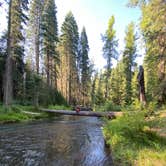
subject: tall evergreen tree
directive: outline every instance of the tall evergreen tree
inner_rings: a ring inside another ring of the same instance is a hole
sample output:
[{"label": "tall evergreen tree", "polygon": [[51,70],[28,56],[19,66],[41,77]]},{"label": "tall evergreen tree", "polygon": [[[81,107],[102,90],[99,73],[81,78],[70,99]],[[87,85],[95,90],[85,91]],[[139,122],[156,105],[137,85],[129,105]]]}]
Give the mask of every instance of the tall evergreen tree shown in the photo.
[{"label": "tall evergreen tree", "polygon": [[136,52],[136,42],[135,44],[136,39],[136,35],[134,31],[134,24],[132,23],[130,23],[127,28],[126,32],[125,43],[125,48],[123,54],[123,61],[124,75],[125,79],[124,77],[124,97],[125,103],[130,103],[131,101],[132,91],[131,86],[133,71],[132,73],[133,68],[136,64],[135,63],[135,59],[137,55]]},{"label": "tall evergreen tree", "polygon": [[77,61],[78,53],[78,44],[79,40],[78,27],[72,12],[69,12],[66,16],[61,28],[62,35],[60,37],[60,51],[61,49],[60,56],[61,61],[60,70],[60,81],[62,84],[60,85],[62,93],[63,93],[69,103],[71,103],[75,104],[78,99],[79,93],[78,88],[79,90],[78,79]]},{"label": "tall evergreen tree", "polygon": [[113,59],[117,59],[118,58],[118,54],[116,49],[118,44],[118,40],[117,42],[115,34],[116,33],[114,29],[113,28],[114,22],[115,24],[115,19],[113,15],[109,20],[108,24],[108,28],[104,36],[102,37],[103,39],[104,44],[103,49],[103,55],[107,62],[106,71],[107,71],[106,74],[106,78],[105,82],[106,80],[105,94],[105,98],[108,98],[109,94],[108,95],[109,91],[108,86],[109,82],[108,81],[111,73],[112,61]]},{"label": "tall evergreen tree", "polygon": [[83,27],[81,34],[80,40],[80,44],[79,53],[80,59],[81,63],[80,61],[81,76],[82,92],[83,102],[84,106],[87,102],[88,105],[90,98],[90,76],[91,78],[90,73],[91,75],[90,70],[90,61],[88,55],[89,48],[87,35],[86,32],[85,27]]},{"label": "tall evergreen tree", "polygon": [[[41,29],[42,13],[44,5],[44,0],[33,0],[30,5],[29,18],[27,34],[28,34],[27,37],[28,38],[27,43],[30,47],[28,49],[28,54],[27,59],[32,61],[32,59],[35,59],[35,62],[34,69],[30,69],[33,70],[34,70],[38,77],[39,77],[39,73],[40,65],[39,67],[40,62],[41,52],[41,42],[42,38],[41,33]],[[35,84],[34,89],[35,89],[34,98],[34,103],[37,107],[39,104],[39,85]],[[33,63],[27,61],[27,63],[31,64],[32,67],[33,65]],[[34,74],[33,76],[35,76]]]},{"label": "tall evergreen tree", "polygon": [[143,16],[141,22],[141,27],[142,33],[144,37],[146,46],[145,67],[145,75],[146,87],[147,93],[150,99],[155,99],[162,103],[166,102],[166,31],[164,27],[166,27],[166,20],[165,22],[166,14],[166,4],[164,0],[155,0],[148,3],[143,7],[142,8],[142,12]]},{"label": "tall evergreen tree", "polygon": [[104,102],[105,104],[105,93],[104,95],[105,91],[104,92],[105,88],[105,81],[104,74],[101,70],[100,73],[98,73],[96,80],[96,86],[95,90],[96,88],[95,93],[95,101],[96,105],[103,105]]},{"label": "tall evergreen tree", "polygon": [[24,53],[23,44],[22,46],[24,38],[22,33],[23,27],[22,23],[25,23],[25,21],[27,18],[23,11],[28,9],[27,4],[28,4],[28,0],[10,0],[9,3],[8,25],[7,47],[7,55],[5,68],[4,89],[4,105],[7,106],[11,105],[12,104],[13,90],[13,80],[14,82],[14,88],[16,93],[16,90],[18,94],[18,90],[16,86],[17,84],[20,80],[19,78],[22,76],[23,70],[23,51]]},{"label": "tall evergreen tree", "polygon": [[112,69],[110,80],[110,86],[109,84],[110,88],[109,87],[110,91],[110,100],[115,104],[122,105],[123,103],[123,97],[124,99],[123,92],[124,92],[123,89],[124,89],[123,86],[124,88],[123,81],[124,83],[123,63],[121,59],[117,64],[117,66],[116,67]]},{"label": "tall evergreen tree", "polygon": [[56,12],[57,14],[55,2],[54,0],[47,0],[45,1],[44,2],[44,9],[42,17],[42,25],[43,43],[43,50],[45,57],[46,72],[47,78],[47,85],[49,86],[53,86],[57,87],[57,66],[59,62],[59,58],[56,48],[58,40],[58,32],[57,23]]},{"label": "tall evergreen tree", "polygon": [[34,50],[33,54],[35,55],[35,70],[38,75],[39,73],[39,61],[41,45],[41,22],[43,6],[44,6],[43,0],[33,0],[32,2],[31,0],[29,15],[29,19],[28,32],[31,44],[30,47],[31,45],[32,50]]}]

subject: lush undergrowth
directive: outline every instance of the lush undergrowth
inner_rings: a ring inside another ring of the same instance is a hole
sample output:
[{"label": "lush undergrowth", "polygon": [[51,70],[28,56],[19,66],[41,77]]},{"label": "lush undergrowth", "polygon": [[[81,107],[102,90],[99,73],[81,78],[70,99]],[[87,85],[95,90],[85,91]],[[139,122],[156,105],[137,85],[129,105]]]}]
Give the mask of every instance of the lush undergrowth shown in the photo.
[{"label": "lush undergrowth", "polygon": [[14,105],[9,108],[6,108],[2,106],[0,106],[0,123],[5,123],[18,122],[32,120],[44,118],[48,117],[49,116],[45,113],[42,113],[36,108],[32,106],[26,106]]},{"label": "lush undergrowth", "polygon": [[101,112],[109,111],[118,112],[116,111],[121,111],[122,110],[122,106],[116,105],[111,102],[107,102],[102,105],[98,105],[94,106],[93,110]]},{"label": "lush undergrowth", "polygon": [[[0,106],[0,123],[5,123],[18,122],[32,120],[46,118],[50,117],[50,114],[49,114],[42,112],[37,108],[33,106],[26,106],[18,105],[14,105],[9,108],[6,108],[1,105]],[[70,107],[64,106],[60,106],[56,105],[54,106],[50,106],[47,108],[54,109],[60,109],[58,110],[70,109]]]},{"label": "lush undergrowth", "polygon": [[62,110],[72,110],[72,107],[64,105],[49,105],[48,108],[49,109]]},{"label": "lush undergrowth", "polygon": [[115,165],[120,166],[130,166],[128,165],[135,166],[166,166],[166,134],[161,131],[166,131],[166,119],[165,115],[160,117],[160,114],[154,115],[149,115],[149,113],[141,111],[143,112],[135,112],[126,114],[123,116],[111,121],[106,120],[105,127],[104,125],[103,132],[108,145],[109,144],[112,150],[114,162]]}]

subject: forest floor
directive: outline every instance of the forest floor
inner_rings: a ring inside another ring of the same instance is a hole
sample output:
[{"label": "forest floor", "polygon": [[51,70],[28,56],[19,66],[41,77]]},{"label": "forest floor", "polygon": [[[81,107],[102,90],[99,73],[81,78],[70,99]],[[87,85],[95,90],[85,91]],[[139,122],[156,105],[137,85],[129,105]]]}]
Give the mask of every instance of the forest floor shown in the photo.
[{"label": "forest floor", "polygon": [[[37,108],[33,106],[26,106],[18,105],[14,105],[7,109],[8,108],[4,108],[1,104],[0,109],[0,124],[9,123],[21,122],[26,121],[41,119],[46,118],[50,118],[50,114],[43,112],[42,112]],[[53,109],[61,109],[65,110],[66,109],[70,109],[70,107],[64,106],[60,106],[58,105],[52,106],[53,105],[49,106],[46,108]]]},{"label": "forest floor", "polygon": [[124,116],[111,121],[106,120],[105,127],[104,125],[103,132],[107,143],[111,148],[114,162],[115,166],[126,166],[130,165],[135,166],[166,166],[166,110],[164,111],[158,111],[155,114],[147,116],[145,112],[140,112],[128,115],[125,114]]}]

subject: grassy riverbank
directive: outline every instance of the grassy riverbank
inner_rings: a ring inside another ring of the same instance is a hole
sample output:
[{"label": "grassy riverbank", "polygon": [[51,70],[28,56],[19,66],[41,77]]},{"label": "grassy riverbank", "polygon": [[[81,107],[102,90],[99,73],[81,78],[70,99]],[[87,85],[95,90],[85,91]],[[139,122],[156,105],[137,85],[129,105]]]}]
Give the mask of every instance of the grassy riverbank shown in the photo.
[{"label": "grassy riverbank", "polygon": [[[37,108],[33,106],[26,106],[18,105],[14,105],[7,109],[1,105],[0,108],[0,124],[6,123],[19,122],[33,120],[45,118],[47,118],[51,116],[47,113],[42,112]],[[55,109],[68,109],[71,107],[63,106],[56,105],[54,106],[49,106],[46,108]]]},{"label": "grassy riverbank", "polygon": [[107,142],[110,146],[112,150],[114,162],[116,166],[130,166],[128,165],[135,166],[165,166],[166,162],[166,111],[164,111],[159,113],[160,112],[148,116],[148,112],[141,112],[133,113],[131,112],[123,116],[111,121],[106,121],[103,131],[105,137]]}]

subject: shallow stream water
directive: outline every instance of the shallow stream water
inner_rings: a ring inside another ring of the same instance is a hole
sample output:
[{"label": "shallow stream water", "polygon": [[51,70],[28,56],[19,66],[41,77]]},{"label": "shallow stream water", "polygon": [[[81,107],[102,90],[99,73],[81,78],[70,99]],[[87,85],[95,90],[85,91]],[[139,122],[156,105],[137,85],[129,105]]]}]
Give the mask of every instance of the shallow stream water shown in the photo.
[{"label": "shallow stream water", "polygon": [[14,124],[0,125],[0,166],[112,166],[112,160],[110,152],[105,146],[103,136],[101,130],[102,123],[99,118],[93,117],[64,116],[60,116],[60,117],[52,119],[33,122]]}]

